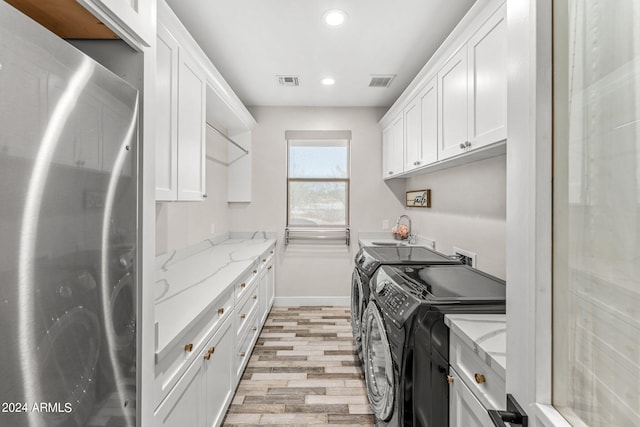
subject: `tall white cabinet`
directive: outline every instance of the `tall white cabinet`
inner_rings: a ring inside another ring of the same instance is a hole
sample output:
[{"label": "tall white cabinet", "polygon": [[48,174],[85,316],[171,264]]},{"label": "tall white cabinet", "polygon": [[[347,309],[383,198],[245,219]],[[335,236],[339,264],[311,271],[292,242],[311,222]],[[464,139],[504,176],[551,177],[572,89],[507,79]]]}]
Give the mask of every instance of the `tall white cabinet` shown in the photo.
[{"label": "tall white cabinet", "polygon": [[206,199],[205,184],[205,167],[206,145],[205,133],[206,113],[206,82],[204,71],[181,43],[178,37],[165,20],[160,20],[158,24],[157,45],[157,73],[156,86],[158,119],[156,123],[156,201],[196,201]]}]

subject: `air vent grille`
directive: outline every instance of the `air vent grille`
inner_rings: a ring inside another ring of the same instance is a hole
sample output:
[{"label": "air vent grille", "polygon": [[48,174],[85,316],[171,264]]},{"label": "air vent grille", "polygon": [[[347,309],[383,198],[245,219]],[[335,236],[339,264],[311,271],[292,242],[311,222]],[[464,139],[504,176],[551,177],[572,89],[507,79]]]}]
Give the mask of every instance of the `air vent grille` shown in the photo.
[{"label": "air vent grille", "polygon": [[397,75],[372,75],[371,80],[368,87],[385,88],[389,87],[391,83],[396,76]]},{"label": "air vent grille", "polygon": [[280,86],[291,87],[295,87],[299,86],[299,77],[297,76],[277,76],[278,82]]}]

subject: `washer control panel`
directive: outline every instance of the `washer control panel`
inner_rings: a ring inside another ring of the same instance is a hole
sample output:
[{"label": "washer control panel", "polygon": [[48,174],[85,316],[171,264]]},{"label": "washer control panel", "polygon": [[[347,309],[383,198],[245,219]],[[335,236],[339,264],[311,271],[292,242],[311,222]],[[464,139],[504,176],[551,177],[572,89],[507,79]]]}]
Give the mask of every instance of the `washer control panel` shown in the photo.
[{"label": "washer control panel", "polygon": [[398,327],[402,327],[407,320],[408,320],[420,303],[414,296],[404,290],[390,278],[383,268],[376,273],[375,280],[375,287],[376,299],[380,306],[386,317],[393,321]]}]

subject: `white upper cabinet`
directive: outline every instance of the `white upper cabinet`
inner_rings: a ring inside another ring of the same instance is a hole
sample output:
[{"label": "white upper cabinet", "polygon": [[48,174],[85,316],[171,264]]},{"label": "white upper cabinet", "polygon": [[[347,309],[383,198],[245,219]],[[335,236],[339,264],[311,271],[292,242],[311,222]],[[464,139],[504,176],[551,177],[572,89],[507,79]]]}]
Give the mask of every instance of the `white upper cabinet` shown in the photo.
[{"label": "white upper cabinet", "polygon": [[188,200],[197,201],[206,198],[205,189],[205,167],[206,145],[205,133],[206,117],[206,82],[202,71],[196,62],[187,55],[182,54],[180,58],[180,63],[178,83],[178,200]]},{"label": "white upper cabinet", "polygon": [[128,39],[129,42],[140,47],[151,45],[155,36],[155,8],[156,0],[76,0],[81,4],[118,33],[122,37]]},{"label": "white upper cabinet", "polygon": [[421,92],[404,109],[405,140],[404,144],[405,162],[404,171],[406,172],[437,161],[438,113],[437,85],[434,77],[427,84]]},{"label": "white upper cabinet", "polygon": [[177,108],[178,66],[179,46],[175,38],[168,32],[164,26],[158,26],[157,45],[156,96],[156,182],[156,200],[177,200]]},{"label": "white upper cabinet", "polygon": [[438,142],[438,153],[440,160],[459,154],[467,149],[469,143],[467,131],[468,97],[467,50],[465,45],[450,59],[438,73],[438,86],[439,100],[438,104],[440,115],[440,132]]},{"label": "white upper cabinet", "polygon": [[417,167],[436,162],[438,159],[437,141],[438,137],[438,110],[437,81],[435,77],[427,83],[420,95],[421,121],[421,133],[420,137],[421,145],[421,153],[422,157],[418,160]]},{"label": "white upper cabinet", "polygon": [[404,147],[403,149],[404,141],[404,118],[401,112],[384,131],[383,129],[383,178],[389,178],[403,172],[404,168]]},{"label": "white upper cabinet", "polygon": [[[506,133],[506,45],[505,3],[500,0],[489,0],[476,3],[379,123],[383,128],[383,178],[404,177],[453,166],[505,153]],[[394,128],[399,114],[404,120],[402,144],[398,147]],[[402,168],[398,167],[396,161],[397,155],[402,157]]]},{"label": "white upper cabinet", "polygon": [[472,149],[484,146],[501,140],[506,139],[507,63],[507,43],[505,10],[503,6],[492,16],[468,42],[469,78],[468,86],[470,91],[468,136]]},{"label": "white upper cabinet", "polygon": [[404,170],[409,170],[415,168],[422,160],[421,137],[421,127],[420,100],[416,96],[404,109],[404,136],[405,140],[404,153]]},{"label": "white upper cabinet", "polygon": [[164,23],[158,22],[157,47],[156,86],[157,101],[155,106],[157,114],[156,129],[156,201],[199,201],[205,199],[205,167],[206,145],[205,129],[206,117],[206,80],[204,71]]}]

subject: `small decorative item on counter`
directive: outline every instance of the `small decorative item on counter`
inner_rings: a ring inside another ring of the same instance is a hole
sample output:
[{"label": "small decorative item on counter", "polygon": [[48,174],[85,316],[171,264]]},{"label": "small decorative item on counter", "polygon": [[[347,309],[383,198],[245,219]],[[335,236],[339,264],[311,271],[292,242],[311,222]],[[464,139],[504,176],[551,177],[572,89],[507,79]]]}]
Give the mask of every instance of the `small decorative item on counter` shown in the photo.
[{"label": "small decorative item on counter", "polygon": [[400,224],[398,225],[393,227],[391,231],[393,235],[396,240],[404,240],[408,238],[410,233],[409,227],[405,224]]}]

